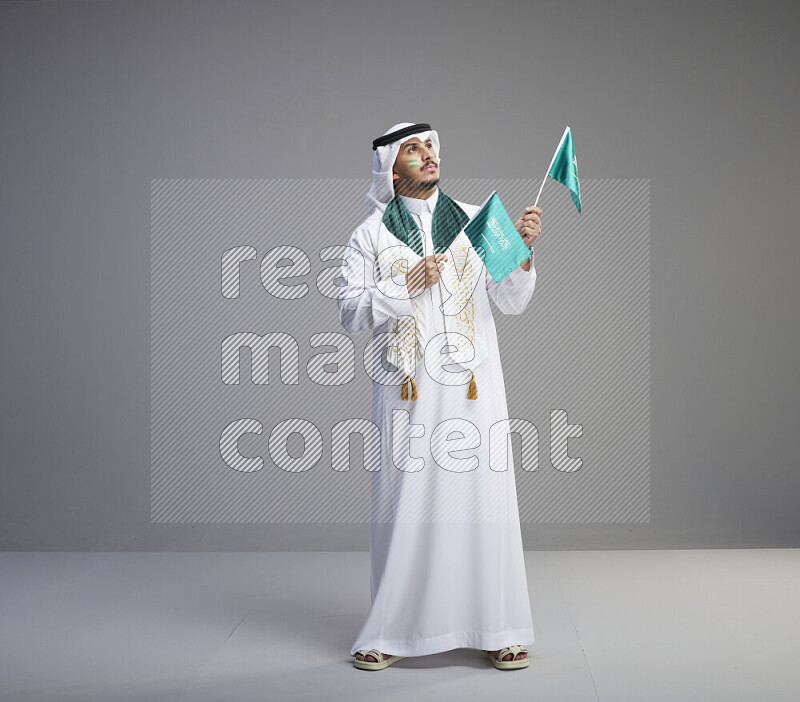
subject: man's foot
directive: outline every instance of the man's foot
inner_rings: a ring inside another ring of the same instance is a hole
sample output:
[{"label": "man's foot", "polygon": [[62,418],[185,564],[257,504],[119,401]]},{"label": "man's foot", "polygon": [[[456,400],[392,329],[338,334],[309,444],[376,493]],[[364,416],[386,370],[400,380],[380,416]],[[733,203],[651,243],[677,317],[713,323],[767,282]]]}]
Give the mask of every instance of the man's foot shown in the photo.
[{"label": "man's foot", "polygon": [[511,670],[527,668],[530,664],[527,655],[527,651],[526,647],[519,645],[511,645],[498,650],[492,651],[485,650],[484,655],[490,659],[494,667],[500,670]]},{"label": "man's foot", "polygon": [[[366,659],[362,654],[357,652],[355,656],[356,660],[361,660],[361,661],[365,660],[368,662],[377,662],[375,656],[371,654],[367,654]],[[388,656],[381,651],[382,658],[386,658]]]},{"label": "man's foot", "polygon": [[[507,653],[502,659],[503,661],[518,660],[522,659],[527,658],[527,651],[523,647],[523,650],[519,652],[515,655],[512,653]],[[495,659],[497,659],[497,654],[503,649],[498,649],[490,652]]]},{"label": "man's foot", "polygon": [[397,655],[385,654],[374,648],[370,649],[360,649],[356,651],[354,665],[357,669],[372,670],[382,670],[405,658]]}]

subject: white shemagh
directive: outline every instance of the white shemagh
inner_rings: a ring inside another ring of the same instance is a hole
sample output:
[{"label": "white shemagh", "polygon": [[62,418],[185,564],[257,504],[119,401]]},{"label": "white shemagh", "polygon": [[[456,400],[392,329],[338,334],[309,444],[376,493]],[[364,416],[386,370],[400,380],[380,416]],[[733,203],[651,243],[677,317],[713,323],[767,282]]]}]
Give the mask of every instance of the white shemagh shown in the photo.
[{"label": "white shemagh", "polygon": [[[442,349],[450,357],[449,361],[473,372],[473,378],[467,395],[469,399],[477,399],[474,371],[487,356],[483,316],[489,308],[478,305],[475,292],[480,282],[484,265],[463,229],[451,243],[446,252],[447,257],[440,274],[440,279],[446,343]],[[432,288],[415,291],[412,298],[416,315],[397,318],[391,326],[392,339],[387,352],[387,360],[403,372],[412,387],[411,399],[416,399],[416,389],[413,379],[417,364],[421,363],[432,333],[431,321],[427,317],[428,298],[432,297]],[[439,162],[439,141],[435,129],[410,135],[398,141],[377,148],[373,161],[373,182],[366,199],[367,207],[371,214],[378,207],[382,213],[395,195],[392,178],[392,168],[402,143],[416,136],[423,141],[430,137]],[[422,259],[413,249],[393,235],[381,221],[379,226],[377,259],[380,279],[392,279],[405,289],[405,274]],[[399,123],[385,133],[389,134],[414,123]],[[404,381],[402,396],[405,400],[409,395]],[[433,304],[434,315],[440,313]],[[424,251],[428,256],[434,251]]]},{"label": "white shemagh", "polygon": [[[366,197],[366,205],[368,216],[377,208],[382,212],[395,195],[392,174],[393,167],[402,143],[416,137],[423,142],[430,137],[438,161],[441,162],[439,138],[436,130],[429,130],[409,135],[404,138],[382,146],[378,146],[373,155],[372,176],[372,183]],[[416,123],[406,122],[397,124],[385,132],[383,136],[390,134],[403,128],[412,126]]]}]

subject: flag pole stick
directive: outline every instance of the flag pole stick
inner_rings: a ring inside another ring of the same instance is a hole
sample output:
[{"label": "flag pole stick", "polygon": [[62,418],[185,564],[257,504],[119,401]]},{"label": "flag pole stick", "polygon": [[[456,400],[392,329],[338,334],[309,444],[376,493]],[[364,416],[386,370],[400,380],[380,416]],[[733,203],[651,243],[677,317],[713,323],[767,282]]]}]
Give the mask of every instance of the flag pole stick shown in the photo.
[{"label": "flag pole stick", "polygon": [[554,153],[544,178],[541,185],[535,201],[534,206],[538,205],[537,204],[547,178],[554,161],[560,149],[569,130],[569,126],[567,126],[557,147]]}]

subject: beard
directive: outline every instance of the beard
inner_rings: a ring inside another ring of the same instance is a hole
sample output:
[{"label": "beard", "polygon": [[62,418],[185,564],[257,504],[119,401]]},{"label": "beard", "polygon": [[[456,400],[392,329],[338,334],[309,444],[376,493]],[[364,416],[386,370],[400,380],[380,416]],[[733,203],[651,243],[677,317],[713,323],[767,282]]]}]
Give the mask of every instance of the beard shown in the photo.
[{"label": "beard", "polygon": [[[438,176],[434,179],[429,181],[405,181],[402,185],[402,189],[407,192],[423,194],[421,193],[427,193],[435,189],[438,185],[440,179]],[[394,188],[395,192],[397,192],[399,183],[395,181]]]}]

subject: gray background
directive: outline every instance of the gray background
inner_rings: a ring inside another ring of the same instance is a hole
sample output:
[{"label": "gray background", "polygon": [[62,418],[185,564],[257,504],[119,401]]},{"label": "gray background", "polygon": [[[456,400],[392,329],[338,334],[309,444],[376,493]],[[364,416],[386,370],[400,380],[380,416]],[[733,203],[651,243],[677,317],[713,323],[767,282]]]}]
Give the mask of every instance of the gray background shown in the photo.
[{"label": "gray background", "polygon": [[[793,34],[800,12],[784,3],[438,3],[310,2],[280,3],[71,2],[0,4],[2,281],[3,342],[1,547],[11,550],[199,550],[367,549],[370,536],[364,524],[150,524],[149,330],[150,182],[152,178],[360,178],[369,174],[371,139],[399,120],[430,121],[442,132],[442,178],[540,178],[566,123],[574,129],[582,178],[645,178],[650,180],[652,250],[651,522],[640,524],[523,524],[526,548],[637,548],[727,546],[796,546],[800,540],[797,413],[798,281],[793,269],[800,249],[793,198],[798,180],[798,101],[794,71],[800,54]],[[313,223],[321,216],[310,201],[298,217]],[[320,240],[337,244],[350,233],[321,231]],[[547,219],[536,255],[546,259]]]}]

